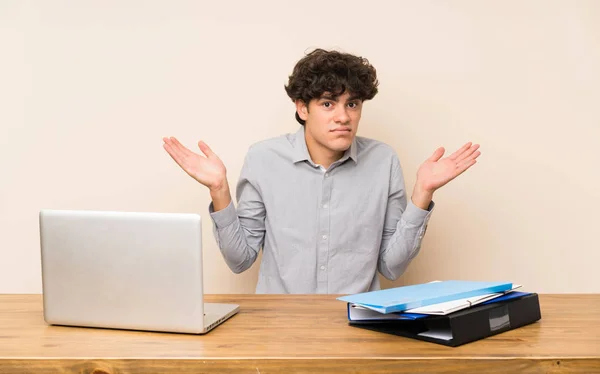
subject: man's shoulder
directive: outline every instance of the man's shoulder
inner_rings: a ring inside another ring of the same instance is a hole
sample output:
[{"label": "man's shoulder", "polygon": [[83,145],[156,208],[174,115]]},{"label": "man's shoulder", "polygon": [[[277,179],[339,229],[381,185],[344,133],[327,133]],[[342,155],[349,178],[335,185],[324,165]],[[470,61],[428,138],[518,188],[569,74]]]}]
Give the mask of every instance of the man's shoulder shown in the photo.
[{"label": "man's shoulder", "polygon": [[359,160],[363,156],[377,156],[378,158],[383,157],[397,158],[397,153],[394,148],[390,145],[382,141],[366,137],[356,136],[355,140],[356,140],[357,149]]},{"label": "man's shoulder", "polygon": [[294,134],[283,134],[278,136],[272,137],[255,142],[250,145],[246,154],[250,157],[259,158],[266,156],[271,156],[274,154],[285,157],[290,156],[293,150]]},{"label": "man's shoulder", "polygon": [[249,147],[249,152],[256,153],[260,153],[269,152],[280,149],[283,147],[289,147],[291,144],[288,138],[288,134],[285,134],[265,139],[252,143]]}]

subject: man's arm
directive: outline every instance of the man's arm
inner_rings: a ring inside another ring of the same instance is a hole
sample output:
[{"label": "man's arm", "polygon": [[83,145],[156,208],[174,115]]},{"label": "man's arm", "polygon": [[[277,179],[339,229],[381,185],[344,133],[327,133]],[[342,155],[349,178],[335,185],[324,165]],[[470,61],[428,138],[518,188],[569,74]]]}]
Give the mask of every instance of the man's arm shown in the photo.
[{"label": "man's arm", "polygon": [[227,199],[217,195],[213,197],[213,201],[209,208],[214,225],[213,232],[222,254],[227,264],[233,272],[240,273],[249,268],[255,261],[259,251],[264,245],[266,212],[262,198],[256,186],[256,181],[252,173],[250,157],[250,152],[245,160],[237,187],[237,195],[238,205],[236,210],[228,191],[229,202],[224,208],[217,211],[217,205],[226,203]]},{"label": "man's arm", "polygon": [[238,207],[237,212],[233,204],[226,176],[226,168],[218,156],[202,141],[198,142],[198,146],[204,155],[196,154],[185,147],[174,137],[163,138],[164,148],[174,160],[186,173],[209,189],[212,200],[209,209],[214,225],[213,231],[219,246],[227,264],[235,273],[239,273],[249,268],[255,261],[259,250],[263,245],[265,228],[264,223],[265,211],[260,194],[253,185],[253,179],[247,156],[237,189],[238,195]]},{"label": "man's arm", "polygon": [[229,185],[227,179],[224,180],[222,187],[212,190],[211,188],[210,193],[213,207],[215,212],[220,211],[226,208],[232,201]]},{"label": "man's arm", "polygon": [[378,265],[378,270],[388,279],[395,280],[403,273],[410,262],[418,253],[434,204],[432,200],[434,192],[461,174],[475,164],[480,154],[479,145],[468,142],[450,156],[442,159],[445,150],[440,146],[420,167],[417,173],[417,179],[411,200],[407,203],[404,182],[402,172],[396,157],[394,159],[393,171],[390,181],[390,192],[388,201]]},{"label": "man's arm", "polygon": [[407,203],[407,198],[403,176],[399,163],[395,157],[392,175],[390,179],[390,191],[387,206],[381,245],[379,254],[378,269],[380,273],[390,280],[395,280],[402,275],[413,258],[418,254],[434,204],[430,197],[428,203],[427,198],[417,201],[418,205],[427,203],[426,209],[423,209],[413,202],[414,199]]}]

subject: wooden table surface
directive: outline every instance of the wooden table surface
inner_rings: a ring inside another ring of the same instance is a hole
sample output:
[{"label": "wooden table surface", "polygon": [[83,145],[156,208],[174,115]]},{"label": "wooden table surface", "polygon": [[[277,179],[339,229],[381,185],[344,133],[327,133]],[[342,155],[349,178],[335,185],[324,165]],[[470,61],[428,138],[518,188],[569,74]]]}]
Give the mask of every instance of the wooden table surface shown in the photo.
[{"label": "wooden table surface", "polygon": [[542,319],[534,324],[454,348],[353,327],[347,324],[346,305],[331,295],[207,295],[207,301],[239,304],[241,309],[239,313],[206,335],[194,335],[56,326],[49,326],[43,321],[42,295],[0,295],[0,373],[44,373],[67,372],[90,373],[141,373],[150,371],[188,373],[243,372],[251,373],[296,372],[378,372],[401,373],[426,372],[538,373],[561,372],[600,373],[600,295],[540,295]]}]

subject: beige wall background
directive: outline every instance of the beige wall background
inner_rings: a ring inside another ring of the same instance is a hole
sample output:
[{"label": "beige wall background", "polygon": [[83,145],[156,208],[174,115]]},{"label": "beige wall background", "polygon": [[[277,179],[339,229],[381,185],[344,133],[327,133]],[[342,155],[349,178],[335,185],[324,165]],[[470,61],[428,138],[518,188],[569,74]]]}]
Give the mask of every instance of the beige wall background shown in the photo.
[{"label": "beige wall background", "polygon": [[365,106],[359,134],[385,141],[398,151],[410,192],[418,165],[440,145],[452,151],[468,140],[483,145],[479,164],[435,194],[436,207],[420,254],[397,282],[384,282],[385,287],[444,279],[507,280],[522,284],[526,290],[562,293],[600,292],[598,228],[600,205],[598,154],[600,140],[600,1],[275,1],[4,1],[0,2],[0,293],[40,293],[41,283],[38,213],[41,208],[171,212],[200,212],[206,219],[204,227],[206,293],[253,293],[259,264],[241,275],[234,275],[226,266],[215,243],[207,213],[209,193],[179,169],[162,148],[162,136],[175,135],[190,148],[203,138],[225,161],[230,183],[235,186],[246,150],[255,141],[297,130],[292,105],[282,88],[296,61],[314,47],[335,48],[367,57],[379,71],[380,93]]}]

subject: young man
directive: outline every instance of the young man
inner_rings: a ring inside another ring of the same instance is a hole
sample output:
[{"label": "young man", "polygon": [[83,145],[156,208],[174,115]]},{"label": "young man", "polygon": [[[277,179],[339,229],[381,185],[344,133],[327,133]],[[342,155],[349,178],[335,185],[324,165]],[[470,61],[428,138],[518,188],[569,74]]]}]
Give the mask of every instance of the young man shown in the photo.
[{"label": "young man", "polygon": [[432,198],[435,191],[474,165],[479,154],[478,145],[466,144],[450,156],[442,159],[445,149],[439,148],[419,167],[412,195],[408,200],[401,168],[395,151],[384,143],[356,136],[364,102],[373,98],[377,92],[376,70],[364,58],[340,52],[317,49],[304,57],[296,65],[285,89],[296,106],[296,119],[301,125],[297,132],[260,142],[251,146],[247,154],[237,186],[237,209],[233,204],[224,166],[218,156],[201,140],[198,144],[205,157],[190,151],[174,138],[164,138],[164,148],[185,172],[209,188],[212,199],[209,209],[217,242],[228,265],[236,274],[246,270],[254,263],[261,248],[263,253],[256,293],[325,293],[350,294],[379,289],[378,271],[391,281],[397,279],[419,251],[433,206]]}]

